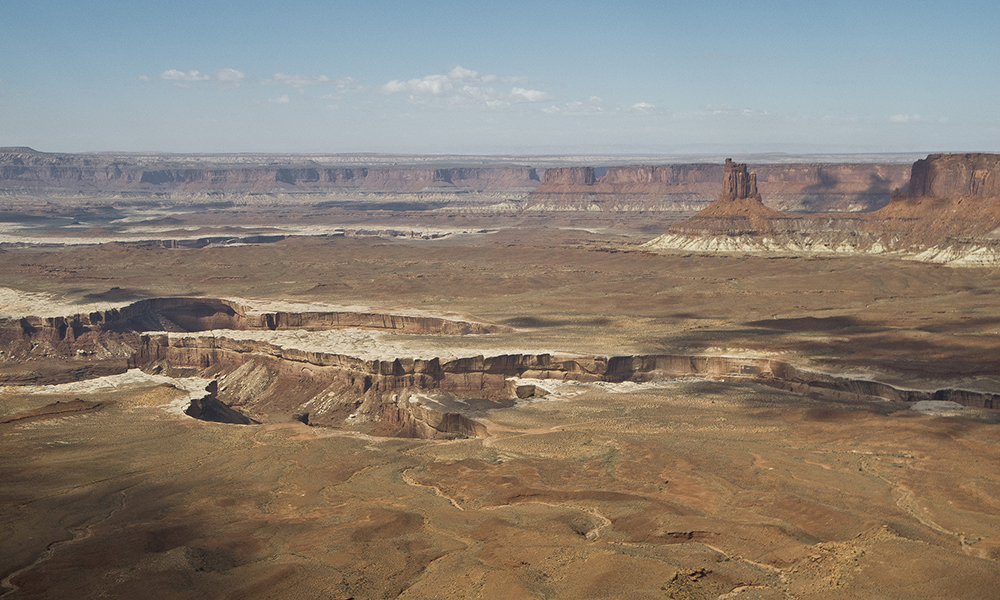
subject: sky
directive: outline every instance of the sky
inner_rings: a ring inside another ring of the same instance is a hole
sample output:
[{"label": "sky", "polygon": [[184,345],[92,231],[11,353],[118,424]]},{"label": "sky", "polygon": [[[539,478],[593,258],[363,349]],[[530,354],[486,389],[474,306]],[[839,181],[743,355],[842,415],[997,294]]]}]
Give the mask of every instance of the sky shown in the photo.
[{"label": "sky", "polygon": [[1000,151],[1000,4],[993,1],[769,1],[725,2],[684,0],[429,2],[422,1],[0,0],[0,146],[26,146],[50,152],[350,152],[488,154],[806,153]]}]

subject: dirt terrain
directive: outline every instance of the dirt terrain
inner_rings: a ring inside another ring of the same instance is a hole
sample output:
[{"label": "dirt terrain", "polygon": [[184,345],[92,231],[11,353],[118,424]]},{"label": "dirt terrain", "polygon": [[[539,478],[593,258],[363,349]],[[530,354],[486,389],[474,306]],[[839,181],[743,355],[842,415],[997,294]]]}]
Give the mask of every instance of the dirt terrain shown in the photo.
[{"label": "dirt terrain", "polygon": [[[644,356],[729,357],[912,390],[1000,394],[1000,270],[981,267],[960,268],[877,255],[761,254],[651,251],[644,244],[690,213],[391,210],[372,205],[230,207],[155,215],[110,204],[86,208],[104,231],[88,231],[53,217],[20,215],[14,241],[0,249],[1,310],[5,321],[0,397],[0,576],[3,598],[102,597],[197,598],[989,598],[1000,587],[999,412],[959,402],[837,391],[819,374],[792,392],[775,388],[756,373],[670,374],[657,363],[640,377],[599,377],[589,360]],[[380,381],[404,381],[411,364],[440,357],[442,381],[458,381],[452,390],[399,388],[397,402],[360,425],[366,404],[321,423],[277,409],[255,412],[252,396],[268,397],[272,407],[314,393],[323,351],[359,357],[343,373],[400,362],[358,395],[372,404]],[[287,227],[301,230],[264,243],[162,244],[192,225],[208,230]],[[515,355],[572,356],[583,369],[564,376],[538,362],[510,377],[486,366],[490,358]],[[440,407],[475,422],[448,439],[432,439],[400,410],[420,419]],[[185,410],[215,396],[261,422],[243,425],[192,418]],[[166,227],[145,240],[66,245],[53,243],[53,233],[120,238],[140,227]],[[157,361],[136,358],[139,350],[159,327],[168,343]],[[468,374],[444,365],[480,357],[483,376],[474,390]],[[485,393],[497,373],[507,393]],[[148,298],[155,311],[127,309]],[[342,328],[329,314],[352,315]]]}]

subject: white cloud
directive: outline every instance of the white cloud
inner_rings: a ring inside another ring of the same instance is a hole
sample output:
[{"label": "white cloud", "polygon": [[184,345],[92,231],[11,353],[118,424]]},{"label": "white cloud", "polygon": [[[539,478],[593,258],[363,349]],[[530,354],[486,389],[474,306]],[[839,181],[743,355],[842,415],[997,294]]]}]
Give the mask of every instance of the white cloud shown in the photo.
[{"label": "white cloud", "polygon": [[902,114],[898,114],[890,116],[890,121],[896,123],[906,123],[912,121],[918,121],[923,120],[921,116],[917,114],[910,115]]},{"label": "white cloud", "polygon": [[150,78],[149,77],[145,75],[141,75],[138,79],[143,82],[149,82],[150,80]]},{"label": "white cloud", "polygon": [[573,101],[560,105],[553,105],[542,110],[549,114],[568,116],[586,116],[613,113],[611,112],[617,112],[618,108],[607,106],[601,97],[593,96],[584,101]]},{"label": "white cloud", "polygon": [[533,90],[517,87],[513,87],[511,93],[513,97],[529,102],[539,102],[551,100],[551,96],[544,92],[537,90]]},{"label": "white cloud", "polygon": [[407,91],[438,96],[440,96],[454,89],[454,81],[446,75],[429,75],[422,78],[416,78],[406,81],[394,80],[390,81],[383,86],[385,93],[390,94]]},{"label": "white cloud", "polygon": [[454,66],[443,74],[433,74],[407,80],[392,80],[379,87],[381,92],[387,95],[402,93],[408,93],[408,102],[420,104],[434,104],[451,107],[470,106],[484,106],[488,108],[502,108],[517,103],[531,103],[551,100],[551,96],[543,91],[517,86],[505,91],[488,84],[526,83],[526,77],[501,77],[490,74],[482,75],[477,71],[459,66]]},{"label": "white cloud", "polygon": [[219,83],[233,86],[237,86],[243,83],[246,79],[246,75],[243,73],[237,70],[229,68],[215,70],[212,75],[213,79]]},{"label": "white cloud", "polygon": [[639,102],[632,105],[628,108],[628,112],[636,114],[652,114],[658,112],[655,105],[645,102]]},{"label": "white cloud", "polygon": [[[237,87],[243,83],[246,78],[245,74],[237,70],[229,68],[216,69],[211,75],[202,73],[198,70],[182,71],[174,69],[170,69],[163,72],[159,75],[159,79],[173,82],[173,84],[179,87],[190,88],[199,83],[214,80],[219,86],[230,88]],[[140,80],[148,81],[148,78],[144,79],[140,76]]]},{"label": "white cloud", "polygon": [[[459,81],[479,81],[480,79],[477,71],[463,68],[463,67],[457,65],[448,71],[448,78]],[[491,82],[496,77],[491,75],[486,77],[489,77]]]},{"label": "white cloud", "polygon": [[206,81],[212,78],[208,74],[203,74],[196,70],[185,72],[173,69],[165,71],[159,75],[159,78],[164,80],[186,82],[193,82]]},{"label": "white cloud", "polygon": [[287,104],[291,101],[287,93],[282,95],[274,98],[269,98],[268,101],[269,102],[277,104]]},{"label": "white cloud", "polygon": [[317,85],[331,83],[335,81],[326,76],[292,75],[278,72],[274,74],[271,78],[261,81],[261,85],[283,85],[296,88],[302,88]]}]

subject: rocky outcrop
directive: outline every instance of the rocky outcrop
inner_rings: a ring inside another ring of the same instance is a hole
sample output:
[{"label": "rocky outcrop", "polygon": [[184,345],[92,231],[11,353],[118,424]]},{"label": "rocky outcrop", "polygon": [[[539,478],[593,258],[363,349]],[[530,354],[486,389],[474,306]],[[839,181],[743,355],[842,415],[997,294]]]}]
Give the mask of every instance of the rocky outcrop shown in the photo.
[{"label": "rocky outcrop", "polygon": [[645,244],[652,249],[716,252],[891,254],[904,258],[962,266],[995,266],[1000,264],[1000,199],[997,181],[1000,177],[1000,155],[957,154],[931,156],[914,164],[910,182],[905,192],[894,193],[889,204],[874,212],[850,214],[839,213],[792,215],[772,211],[759,202],[744,200],[725,201],[732,195],[749,195],[750,177],[737,174],[725,184],[722,198],[687,221],[674,225],[668,233]]},{"label": "rocky outcrop", "polygon": [[24,317],[17,319],[0,319],[0,341],[8,342],[40,340],[72,342],[88,334],[105,332],[138,333],[149,331],[173,331],[194,332],[220,329],[249,330],[257,329],[276,330],[294,329],[323,330],[346,328],[369,329],[418,334],[432,333],[450,335],[479,334],[508,331],[508,327],[431,316],[333,310],[296,312],[279,310],[272,311],[258,310],[234,300],[200,297],[174,297],[141,300],[122,307],[83,313],[65,317]]},{"label": "rocky outcrop", "polygon": [[724,168],[722,190],[719,199],[699,212],[692,218],[671,227],[671,233],[698,235],[757,235],[774,232],[774,222],[784,220],[787,216],[764,205],[757,187],[756,172],[748,172],[746,165],[727,159]]},{"label": "rocky outcrop", "polygon": [[963,154],[930,154],[927,158],[916,161],[912,166],[909,183],[904,192],[897,194],[894,199],[898,201],[920,198],[993,198],[1000,197],[1000,154],[967,153]]},{"label": "rocky outcrop", "polygon": [[[333,329],[343,327],[414,333],[488,333],[493,326],[428,317],[366,313],[254,312],[238,301],[206,298],[166,298],[141,301],[118,309],[68,317],[24,318],[4,321],[0,330],[8,340],[6,357],[28,356],[42,348],[50,356],[65,355],[77,362],[91,360],[91,349],[114,345],[129,352],[124,368],[140,368],[148,372],[196,374],[211,383],[204,391],[191,397],[186,413],[197,418],[228,423],[270,422],[295,420],[318,426],[346,427],[374,434],[440,439],[487,435],[475,416],[482,410],[520,399],[547,395],[562,382],[640,382],[683,376],[756,382],[779,389],[837,399],[883,399],[897,401],[945,400],[982,408],[1000,407],[1000,395],[962,390],[906,390],[875,381],[853,379],[803,370],[785,362],[766,359],[716,356],[664,355],[596,356],[535,353],[455,354],[454,348],[435,357],[434,350],[422,349],[423,358],[401,355],[406,349],[373,351],[369,342],[339,350],[309,341],[309,335],[280,336],[281,329]],[[742,198],[731,201],[756,201],[750,176]],[[171,326],[174,331],[143,335],[144,328]],[[271,332],[285,342],[264,340]]]},{"label": "rocky outcrop", "polygon": [[749,200],[756,204],[762,204],[761,196],[757,189],[757,179],[756,172],[748,172],[745,164],[735,163],[728,157],[725,162],[723,174],[723,187],[719,202],[726,203],[733,203],[738,201]]},{"label": "rocky outcrop", "polygon": [[207,388],[204,396],[191,398],[189,406],[184,411],[187,415],[200,420],[223,423],[247,425],[259,423],[226,405],[217,398],[216,394],[218,386],[216,381],[211,381]]},{"label": "rocky outcrop", "polygon": [[1000,239],[1000,154],[934,154],[914,163],[909,183],[904,192],[894,194],[889,205],[872,214],[869,226],[878,226],[915,241],[919,240],[924,247],[944,244],[954,246],[956,242],[983,241]]}]

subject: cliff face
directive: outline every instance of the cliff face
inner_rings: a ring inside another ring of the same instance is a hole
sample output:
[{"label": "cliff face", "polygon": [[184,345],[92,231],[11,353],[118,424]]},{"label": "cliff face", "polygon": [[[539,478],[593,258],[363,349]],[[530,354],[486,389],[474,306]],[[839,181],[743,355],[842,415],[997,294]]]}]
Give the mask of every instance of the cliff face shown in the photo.
[{"label": "cliff face", "polygon": [[648,243],[646,247],[688,251],[788,253],[860,253],[873,254],[894,253],[924,261],[966,266],[996,266],[1000,261],[1000,155],[974,154],[931,155],[915,163],[905,192],[893,194],[890,203],[877,211],[849,214],[821,213],[796,216],[771,211],[758,202],[744,200],[724,201],[729,196],[746,194],[749,180],[742,182],[727,175],[722,199],[686,221],[673,226],[668,233]]},{"label": "cliff face", "polygon": [[[521,196],[529,193],[528,210],[675,211],[698,211],[717,197],[718,186],[723,180],[723,167],[716,164],[546,168],[542,174],[530,166],[390,166],[380,165],[322,166],[305,156],[260,157],[255,164],[252,157],[223,156],[193,159],[180,155],[125,155],[41,153],[27,148],[0,148],[0,193],[19,194],[159,196],[178,199],[208,195],[237,197],[266,194],[367,194],[468,193]],[[760,190],[769,206],[786,211],[855,211],[876,209],[887,204],[891,190],[903,186],[910,172],[907,165],[847,164],[756,165]]]},{"label": "cliff face", "polygon": [[727,158],[724,166],[723,179],[723,188],[719,201],[724,203],[748,200],[756,204],[762,204],[761,196],[757,188],[757,177],[756,172],[748,172],[745,164],[734,163],[731,159]]},{"label": "cliff face", "polygon": [[[616,210],[618,206],[633,210],[699,210],[718,198],[718,190],[724,179],[724,167],[716,164],[609,167],[606,173],[597,178],[594,167],[546,169],[541,183],[526,199],[537,210]],[[758,186],[767,206],[780,210],[809,212],[832,211],[848,212],[875,210],[889,202],[891,190],[904,186],[909,173],[909,166],[899,164],[788,164],[784,165],[755,165]]]},{"label": "cliff face", "polygon": [[782,211],[811,212],[862,212],[875,210],[887,204],[893,190],[903,187],[908,180],[910,168],[908,164],[788,164],[784,165],[752,165],[757,174],[758,187],[766,205]]},{"label": "cliff face", "polygon": [[708,194],[713,193],[721,179],[721,168],[717,165],[662,165],[658,166],[620,166],[608,167],[605,173],[598,178],[594,167],[549,168],[544,171],[541,184],[527,198],[529,209],[538,210],[696,210],[704,205]]},{"label": "cliff face", "polygon": [[899,195],[899,199],[908,198],[989,198],[1000,197],[1000,155],[994,154],[969,153],[965,154],[931,154],[927,158],[916,161],[912,166],[910,180],[905,192]]},{"label": "cliff face", "polygon": [[[565,381],[618,383],[684,376],[750,380],[777,388],[839,399],[880,398],[898,401],[951,400],[970,406],[990,408],[1000,405],[1000,396],[963,390],[918,391],[901,389],[875,381],[857,380],[801,370],[785,362],[756,358],[668,355],[595,356],[512,353],[481,354],[451,358],[415,358],[384,353],[365,358],[325,347],[308,349],[296,346],[301,335],[284,345],[253,336],[236,336],[235,332],[141,334],[133,329],[115,331],[120,327],[136,327],[165,320],[191,328],[226,326],[241,328],[309,325],[321,328],[338,322],[315,317],[316,313],[285,313],[283,318],[255,320],[255,316],[238,310],[240,305],[224,299],[173,299],[143,302],[97,318],[88,316],[90,331],[79,330],[84,320],[78,317],[58,317],[45,321],[29,317],[0,322],[7,356],[45,348],[49,356],[64,353],[83,363],[91,359],[92,348],[117,346],[128,351],[127,367],[165,373],[196,370],[200,377],[212,380],[205,394],[193,399],[186,413],[197,418],[233,423],[301,421],[320,426],[346,427],[378,435],[441,439],[487,435],[486,428],[469,414],[503,403]],[[384,314],[375,327],[440,334],[441,323],[394,321]]]},{"label": "cliff face", "polygon": [[347,311],[314,311],[300,312],[278,311],[257,311],[236,301],[216,298],[177,297],[140,300],[124,307],[62,317],[23,317],[19,319],[0,319],[0,342],[5,343],[13,355],[33,341],[45,341],[52,344],[66,343],[110,333],[129,335],[150,331],[193,332],[223,329],[238,330],[324,330],[350,328],[391,331],[396,333],[457,335],[480,334],[509,331],[508,327],[435,317]]},{"label": "cliff face", "polygon": [[921,240],[925,246],[945,243],[949,240],[967,242],[973,239],[996,239],[1000,230],[1000,154],[934,154],[913,164],[909,183],[905,191],[893,195],[890,204],[872,215],[874,225],[880,226],[913,240]]},{"label": "cliff face", "polygon": [[102,193],[249,194],[339,191],[374,193],[465,192],[526,193],[539,184],[539,177],[534,168],[517,166],[428,168],[414,167],[324,167],[312,165],[236,165],[210,164],[170,166],[144,160],[111,159],[98,155],[52,154],[23,148],[0,149],[0,191],[11,193],[56,193],[73,194]]}]

